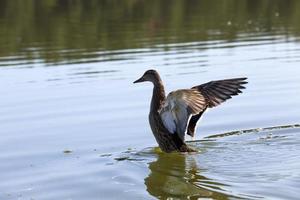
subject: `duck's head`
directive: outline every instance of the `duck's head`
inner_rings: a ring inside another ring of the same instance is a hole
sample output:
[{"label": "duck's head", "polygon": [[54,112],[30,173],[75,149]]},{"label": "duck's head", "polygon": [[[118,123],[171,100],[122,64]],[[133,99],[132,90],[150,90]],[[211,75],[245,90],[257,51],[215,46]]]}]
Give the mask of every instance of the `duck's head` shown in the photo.
[{"label": "duck's head", "polygon": [[152,69],[151,70],[147,70],[143,75],[142,77],[132,83],[138,83],[148,81],[152,82],[154,84],[158,83],[161,80],[159,75],[157,71]]}]

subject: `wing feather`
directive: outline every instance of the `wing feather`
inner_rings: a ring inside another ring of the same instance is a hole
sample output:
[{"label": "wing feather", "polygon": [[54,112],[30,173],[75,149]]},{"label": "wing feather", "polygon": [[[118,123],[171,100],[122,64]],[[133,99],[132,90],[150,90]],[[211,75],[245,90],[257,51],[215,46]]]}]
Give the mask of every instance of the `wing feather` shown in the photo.
[{"label": "wing feather", "polygon": [[192,89],[195,89],[199,91],[205,98],[208,104],[208,107],[214,107],[222,103],[236,95],[243,92],[240,90],[245,89],[245,84],[247,84],[246,78],[235,78],[233,79],[228,79],[215,81],[211,81],[207,83],[193,87]]},{"label": "wing feather", "polygon": [[[205,98],[207,103],[206,105],[211,108],[212,107],[216,106],[237,95],[243,91],[240,90],[245,89],[244,85],[247,83],[246,80],[248,78],[237,78],[233,79],[227,79],[223,80],[213,81],[197,86],[193,87],[193,89],[197,89]],[[196,126],[200,118],[205,110],[196,115],[193,115],[191,119],[189,121],[187,134],[194,136]]]},{"label": "wing feather", "polygon": [[184,137],[186,132],[188,122],[192,115],[198,114],[200,112],[206,107],[206,102],[205,98],[198,90],[194,89],[182,89],[184,90],[179,90],[171,92],[167,97],[163,105],[161,110],[159,112],[163,123],[170,133],[174,133],[178,134],[180,138],[184,141]]},{"label": "wing feather", "polygon": [[[242,92],[241,90],[246,88],[243,86],[248,82],[244,81],[248,78],[237,78],[233,79],[227,79],[223,80],[213,81],[200,85],[196,86],[191,89],[184,89],[171,92],[167,97],[161,108],[159,112],[161,118],[164,125],[171,134],[177,134],[184,142],[184,137],[187,130],[188,125],[193,133],[198,120],[203,113],[206,108],[214,107]],[[194,116],[195,120],[192,120],[192,124],[188,124],[192,116]]]}]

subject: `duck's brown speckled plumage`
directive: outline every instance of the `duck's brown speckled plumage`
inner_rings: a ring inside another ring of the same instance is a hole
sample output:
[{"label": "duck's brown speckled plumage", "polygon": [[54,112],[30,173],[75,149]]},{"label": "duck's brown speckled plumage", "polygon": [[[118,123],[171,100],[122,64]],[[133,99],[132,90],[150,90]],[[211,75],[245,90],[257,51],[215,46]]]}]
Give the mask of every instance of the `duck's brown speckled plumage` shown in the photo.
[{"label": "duck's brown speckled plumage", "polygon": [[[153,91],[150,108],[149,119],[150,126],[152,131],[159,146],[163,151],[168,152],[176,151],[185,152],[190,152],[195,150],[188,147],[184,141],[184,136],[182,139],[182,133],[171,133],[165,126],[160,113],[162,108],[167,101],[163,84],[159,75],[155,70],[148,70],[141,78],[133,83],[148,81],[152,82],[154,86]],[[195,101],[201,101],[205,103],[201,104],[198,104],[198,110],[197,114],[192,115],[190,119],[187,123],[186,133],[194,137],[195,128],[198,121],[201,116],[207,108],[214,107],[238,94],[241,93],[241,89],[246,88],[242,85],[247,83],[245,78],[238,78],[236,79],[229,79],[217,81],[213,81],[200,85],[194,87],[190,89],[191,93],[196,90],[199,92],[198,97]],[[177,93],[184,92],[189,92],[189,90],[178,90]],[[185,99],[184,101],[191,103],[194,99]]]},{"label": "duck's brown speckled plumage", "polygon": [[153,91],[150,108],[149,119],[150,126],[156,140],[162,150],[166,152],[179,151],[185,152],[194,151],[186,145],[179,137],[177,134],[172,134],[167,130],[163,124],[163,123],[159,114],[159,109],[160,111],[161,107],[165,100],[165,92],[164,87],[161,81],[162,80],[158,80],[154,85]]}]

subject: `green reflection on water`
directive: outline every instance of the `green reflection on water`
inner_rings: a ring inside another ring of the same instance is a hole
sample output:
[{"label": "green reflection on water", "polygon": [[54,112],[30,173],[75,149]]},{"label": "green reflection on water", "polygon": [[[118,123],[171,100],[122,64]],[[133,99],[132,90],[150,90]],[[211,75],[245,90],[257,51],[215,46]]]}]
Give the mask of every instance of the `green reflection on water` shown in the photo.
[{"label": "green reflection on water", "polygon": [[157,153],[157,159],[149,164],[150,173],[145,179],[145,183],[147,190],[151,195],[160,199],[165,199],[169,198],[178,199],[197,199],[203,197],[217,199],[227,199],[232,196],[226,194],[226,193],[219,192],[223,190],[218,186],[222,186],[223,184],[217,182],[209,179],[201,174],[201,167],[197,165],[194,156],[198,156],[197,155],[173,153],[168,154],[166,153]]},{"label": "green reflection on water", "polygon": [[[201,154],[206,154],[208,150],[212,152],[212,149],[221,148],[222,153],[218,151],[218,154],[223,154],[224,158],[232,155],[226,154],[228,147],[219,141],[215,142],[215,139],[223,139],[233,135],[240,137],[243,135],[250,135],[254,136],[254,141],[257,141],[256,136],[257,132],[261,134],[258,141],[263,138],[272,140],[273,141],[282,141],[280,140],[286,136],[275,132],[278,131],[286,131],[286,133],[297,130],[299,128],[299,124],[295,124],[291,125],[287,125],[243,130],[236,132],[229,132],[208,137],[207,140],[191,141],[188,144],[194,144],[201,153],[163,153],[158,148],[154,148],[150,153],[156,157],[153,161],[148,164],[149,174],[144,180],[149,194],[159,199],[197,199],[201,198],[220,199],[259,199],[263,197],[259,196],[255,196],[251,194],[232,193],[234,186],[228,185],[228,181],[224,183],[205,176],[212,176],[212,169],[206,169],[201,165],[201,161],[206,162],[208,161],[202,158],[201,159]],[[253,178],[251,181],[255,180],[258,172],[246,166],[241,165],[240,167],[247,169],[252,174]],[[264,175],[260,170],[260,176],[272,176],[272,170]],[[234,146],[238,148],[245,145],[236,143]],[[247,159],[252,159],[259,156],[257,154],[252,158],[247,155]],[[268,137],[272,130],[275,136]],[[262,155],[268,152],[268,149],[264,149]],[[221,173],[215,175],[221,177],[225,174]],[[239,151],[244,152],[242,147]],[[233,169],[226,169],[234,171],[234,167],[232,166]],[[265,142],[258,144],[265,145]],[[208,138],[212,138],[214,140],[209,140]],[[257,150],[260,147],[255,146]],[[259,178],[255,181],[259,182]],[[276,184],[276,182],[268,184]],[[240,180],[242,183],[242,176]],[[245,141],[242,138],[241,141]],[[218,165],[216,162],[214,165]],[[270,171],[267,168],[266,171]],[[229,161],[224,161],[225,163]],[[220,166],[221,168],[225,166]]]},{"label": "green reflection on water", "polygon": [[[45,62],[57,62],[61,61],[95,57],[100,55],[91,53],[101,50],[124,49],[138,48],[156,44],[179,42],[204,41],[214,39],[223,39],[230,40],[235,39],[239,33],[262,33],[275,34],[279,31],[284,34],[298,34],[300,29],[299,21],[300,17],[300,1],[284,0],[229,0],[225,1],[209,0],[192,0],[188,1],[180,0],[154,0],[150,1],[132,0],[123,1],[113,0],[87,0],[80,0],[0,0],[0,57],[9,56],[17,54],[24,56],[28,59],[41,59]],[[64,53],[60,50],[72,50],[73,52]],[[89,52],[90,54],[84,56],[82,52]]]}]

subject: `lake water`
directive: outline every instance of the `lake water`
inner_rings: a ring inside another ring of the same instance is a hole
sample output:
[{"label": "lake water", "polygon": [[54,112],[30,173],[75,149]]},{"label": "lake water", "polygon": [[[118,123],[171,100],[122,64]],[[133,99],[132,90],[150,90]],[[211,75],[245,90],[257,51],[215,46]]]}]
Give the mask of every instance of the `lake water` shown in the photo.
[{"label": "lake water", "polygon": [[[211,1],[155,0],[151,1],[83,0],[45,0],[41,1],[27,0],[0,0],[0,173],[0,199],[50,199],[261,199],[299,199],[300,193],[300,87],[300,1],[265,0],[261,1],[245,0]],[[152,88],[151,84],[131,84],[149,68],[158,69],[168,91],[180,88],[188,88],[212,80],[248,76],[249,82],[244,93],[207,112],[201,120],[196,136],[190,144],[198,149],[200,153],[186,154],[173,153],[166,154],[159,151],[148,123],[148,115]]]}]

